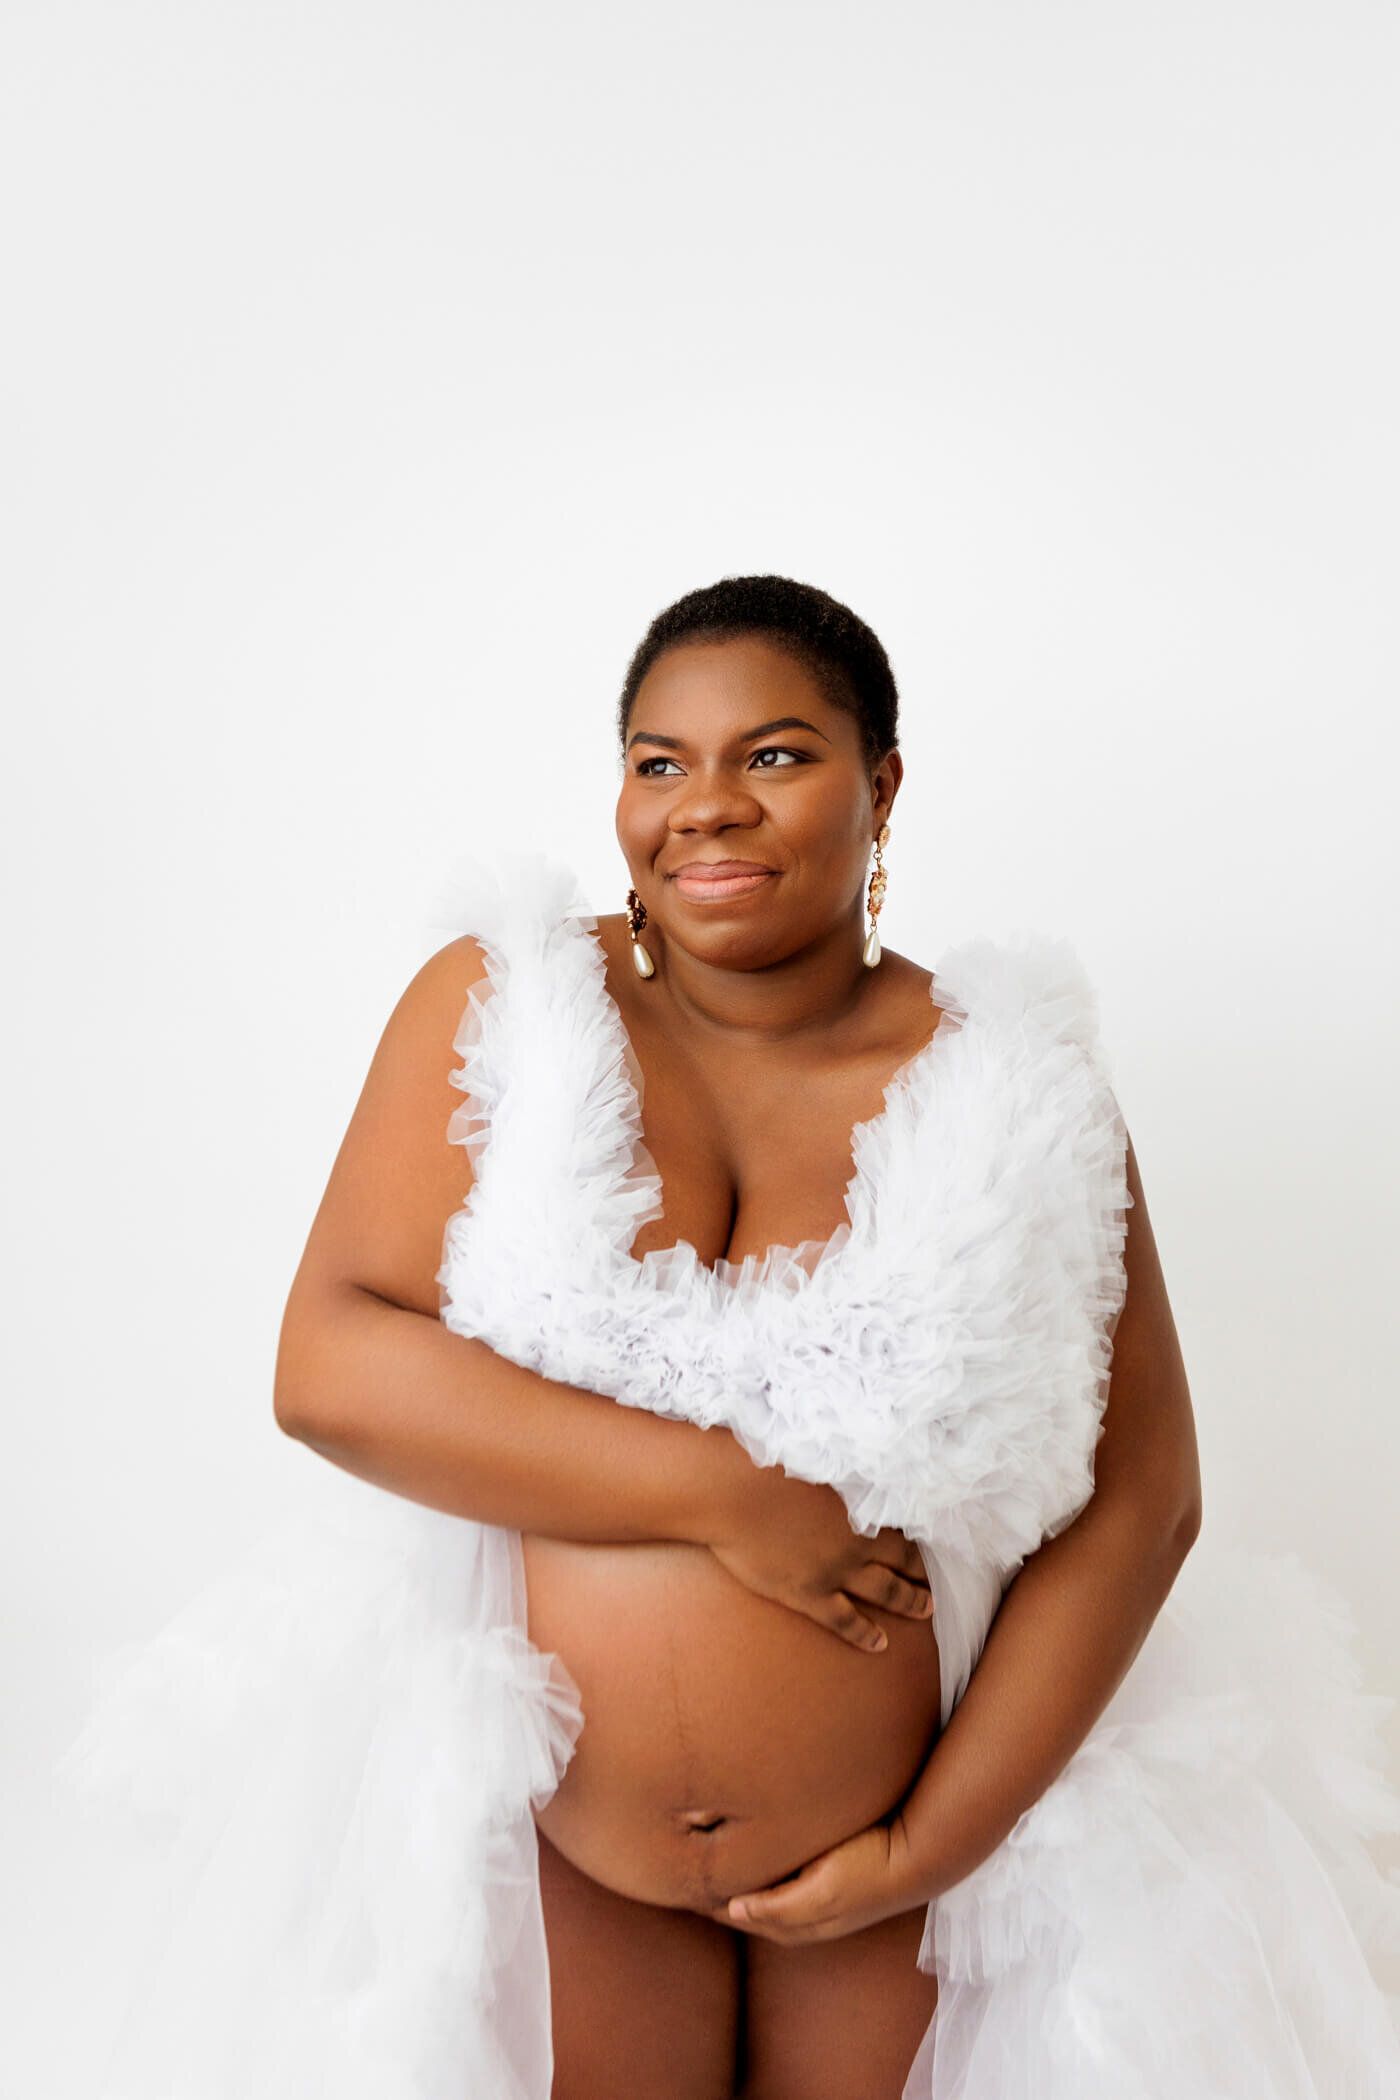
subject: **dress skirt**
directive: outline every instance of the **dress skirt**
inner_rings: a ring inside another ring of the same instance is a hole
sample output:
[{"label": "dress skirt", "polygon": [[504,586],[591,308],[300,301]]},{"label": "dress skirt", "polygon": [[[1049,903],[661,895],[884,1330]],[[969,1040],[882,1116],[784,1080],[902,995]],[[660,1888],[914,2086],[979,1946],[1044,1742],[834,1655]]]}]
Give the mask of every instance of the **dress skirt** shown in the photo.
[{"label": "dress skirt", "polygon": [[[113,1657],[86,1727],[54,1775],[55,1801],[76,1841],[23,1966],[21,2017],[8,2025],[6,2092],[17,2100],[546,2100],[550,2090],[549,1983],[532,1815],[558,1785],[585,1717],[565,1671],[529,1644],[518,1535],[432,1511],[346,1478],[341,1508],[272,1534],[150,1641]],[[1374,1865],[1366,1840],[1400,1827],[1400,1806],[1383,1770],[1376,1725],[1388,1703],[1361,1692],[1346,1608],[1294,1559],[1214,1552],[1203,1538],[1110,1706],[1063,1773],[980,1868],[930,1907],[920,1962],[939,1977],[939,2007],[906,2084],[906,2100],[1394,2100],[1400,2091],[1397,2009],[1377,1985],[1370,1958],[1400,1948],[1400,1889]]]}]

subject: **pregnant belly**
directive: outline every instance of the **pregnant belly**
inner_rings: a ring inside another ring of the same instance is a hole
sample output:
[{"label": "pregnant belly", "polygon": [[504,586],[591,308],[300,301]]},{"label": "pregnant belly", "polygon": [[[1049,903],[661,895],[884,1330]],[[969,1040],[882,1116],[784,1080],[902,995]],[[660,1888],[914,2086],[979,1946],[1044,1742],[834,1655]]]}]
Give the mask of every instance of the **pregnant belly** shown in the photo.
[{"label": "pregnant belly", "polygon": [[592,1878],[623,1895],[663,1906],[709,1910],[734,1894],[780,1879],[832,1844],[878,1820],[897,1804],[917,1776],[938,1732],[939,1656],[931,1624],[864,1607],[888,1634],[888,1649],[875,1654],[855,1649],[812,1621],[743,1587],[705,1548],[682,1543],[599,1545],[524,1538],[530,1640],[562,1660],[579,1689],[585,1721],[573,1758],[537,1823],[561,1853]]}]

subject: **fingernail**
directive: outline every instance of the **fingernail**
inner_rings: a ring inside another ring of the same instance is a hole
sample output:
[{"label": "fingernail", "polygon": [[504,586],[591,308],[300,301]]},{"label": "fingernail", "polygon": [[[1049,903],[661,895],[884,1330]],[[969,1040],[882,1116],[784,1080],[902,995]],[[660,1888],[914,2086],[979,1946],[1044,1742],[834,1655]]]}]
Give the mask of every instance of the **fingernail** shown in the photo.
[{"label": "fingernail", "polygon": [[742,1920],[748,1918],[748,1910],[746,1904],[741,1899],[732,1899],[728,1907],[729,1915],[735,1919]]},{"label": "fingernail", "polygon": [[878,1651],[887,1648],[887,1637],[883,1630],[877,1630],[871,1644],[872,1650]]}]

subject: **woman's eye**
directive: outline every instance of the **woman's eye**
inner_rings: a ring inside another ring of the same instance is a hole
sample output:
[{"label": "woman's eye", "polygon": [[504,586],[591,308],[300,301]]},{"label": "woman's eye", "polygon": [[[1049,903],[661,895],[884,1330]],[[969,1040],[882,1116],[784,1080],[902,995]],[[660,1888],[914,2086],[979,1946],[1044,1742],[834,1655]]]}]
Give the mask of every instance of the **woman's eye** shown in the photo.
[{"label": "woman's eye", "polygon": [[[770,746],[761,748],[751,755],[750,764],[762,770],[774,770],[805,762],[809,754],[785,747]],[[664,777],[667,771],[679,774],[684,770],[676,761],[665,756],[653,756],[639,761],[635,768],[636,775],[643,777]]]}]

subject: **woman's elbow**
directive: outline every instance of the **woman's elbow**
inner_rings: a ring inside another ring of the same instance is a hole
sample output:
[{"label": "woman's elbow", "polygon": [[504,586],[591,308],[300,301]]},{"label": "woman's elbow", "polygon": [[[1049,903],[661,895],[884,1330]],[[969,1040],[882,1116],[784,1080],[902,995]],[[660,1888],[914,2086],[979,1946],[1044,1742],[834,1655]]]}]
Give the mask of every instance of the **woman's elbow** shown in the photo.
[{"label": "woman's elbow", "polygon": [[302,1383],[284,1370],[280,1356],[273,1387],[273,1414],[276,1425],[287,1437],[306,1442],[312,1431],[314,1418],[309,1396]]},{"label": "woman's elbow", "polygon": [[295,1285],[281,1323],[273,1381],[273,1417],[283,1433],[328,1456],[353,1448],[365,1425],[376,1416],[384,1378],[378,1346],[384,1318],[391,1311],[402,1323],[405,1311],[356,1284],[338,1282]]},{"label": "woman's elbow", "polygon": [[305,1381],[294,1378],[274,1378],[273,1413],[277,1427],[288,1437],[304,1444],[322,1456],[334,1456],[349,1444],[347,1415],[343,1407],[332,1408],[328,1400],[334,1389],[322,1381]]},{"label": "woman's elbow", "polygon": [[1098,1487],[1089,1507],[1099,1506],[1102,1519],[1120,1539],[1123,1553],[1135,1565],[1156,1567],[1170,1584],[1199,1536],[1202,1515],[1199,1480],[1172,1483],[1159,1473],[1149,1481],[1116,1480]]},{"label": "woman's elbow", "polygon": [[323,1308],[294,1289],[283,1317],[273,1377],[273,1414],[277,1427],[290,1438],[309,1443],[325,1430],[325,1396],[332,1387],[326,1376]]},{"label": "woman's elbow", "polygon": [[1175,1543],[1183,1561],[1199,1537],[1202,1518],[1202,1501],[1199,1480],[1186,1496],[1173,1533]]},{"label": "woman's elbow", "polygon": [[1173,1573],[1183,1563],[1199,1536],[1202,1518],[1201,1482],[1194,1445],[1175,1465],[1161,1464],[1155,1469],[1155,1478],[1147,1490],[1143,1521],[1155,1538],[1161,1542]]},{"label": "woman's elbow", "polygon": [[1183,1561],[1199,1536],[1202,1519],[1202,1490],[1199,1449],[1188,1395],[1184,1403],[1184,1427],[1180,1442],[1178,1462],[1175,1469],[1178,1479],[1177,1506],[1174,1533]]},{"label": "woman's elbow", "polygon": [[307,1441],[310,1426],[308,1414],[303,1404],[288,1390],[275,1384],[273,1396],[273,1415],[276,1426],[284,1435],[295,1440]]}]

